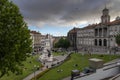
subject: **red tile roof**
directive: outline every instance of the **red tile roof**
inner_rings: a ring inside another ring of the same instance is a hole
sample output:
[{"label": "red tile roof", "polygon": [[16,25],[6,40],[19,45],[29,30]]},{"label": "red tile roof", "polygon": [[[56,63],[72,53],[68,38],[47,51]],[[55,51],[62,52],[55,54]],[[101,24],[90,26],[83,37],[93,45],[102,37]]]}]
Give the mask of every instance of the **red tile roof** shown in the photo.
[{"label": "red tile roof", "polygon": [[120,20],[115,20],[113,21],[108,23],[109,26],[116,25],[120,25]]}]

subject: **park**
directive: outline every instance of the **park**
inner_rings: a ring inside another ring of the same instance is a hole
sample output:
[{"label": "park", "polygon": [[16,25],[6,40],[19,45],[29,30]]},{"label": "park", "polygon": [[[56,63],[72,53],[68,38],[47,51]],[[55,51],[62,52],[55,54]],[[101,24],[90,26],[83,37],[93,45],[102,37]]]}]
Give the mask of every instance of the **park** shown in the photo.
[{"label": "park", "polygon": [[[83,71],[85,67],[88,67],[89,66],[88,59],[92,58],[96,58],[103,59],[105,63],[110,61],[114,59],[116,59],[120,57],[120,55],[109,55],[95,54],[89,55],[87,54],[83,55],[80,53],[73,53],[75,52],[71,53],[67,60],[66,60],[61,64],[58,66],[51,68],[50,69],[50,70],[45,73],[40,77],[39,76],[39,80],[60,80],[70,76],[71,75],[71,71],[77,69],[81,71]],[[11,74],[13,73],[9,74],[9,76],[6,75],[0,79],[3,80],[20,80],[26,77],[30,74],[34,72],[34,65],[40,66],[39,67],[39,68],[41,67],[41,63],[38,61],[39,55],[39,54],[35,55],[31,55],[28,59],[27,57],[27,60],[23,62],[24,64],[25,69],[23,70],[23,74],[19,75]],[[63,56],[62,53],[64,53],[66,56],[67,52],[66,55],[65,52],[55,52],[52,54],[55,56]],[[77,66],[74,65],[78,64],[77,65]]]}]

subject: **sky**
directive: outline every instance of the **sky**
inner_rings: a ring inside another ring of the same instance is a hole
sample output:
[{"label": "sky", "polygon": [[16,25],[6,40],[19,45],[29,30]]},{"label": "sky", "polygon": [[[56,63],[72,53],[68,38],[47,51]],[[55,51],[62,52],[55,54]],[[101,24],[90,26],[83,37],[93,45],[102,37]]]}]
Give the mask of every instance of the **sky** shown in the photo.
[{"label": "sky", "polygon": [[74,27],[80,27],[78,28],[84,27],[90,24],[97,23],[101,22],[100,21],[100,18],[102,14],[102,11],[105,7],[106,6],[110,11],[111,20],[113,20],[118,16],[120,16],[120,9],[119,4],[120,6],[120,0],[12,0],[19,8],[21,13],[23,16],[25,21],[28,25],[28,27],[30,30],[34,30],[39,32],[43,34],[50,34],[54,36],[66,36],[68,31]]}]

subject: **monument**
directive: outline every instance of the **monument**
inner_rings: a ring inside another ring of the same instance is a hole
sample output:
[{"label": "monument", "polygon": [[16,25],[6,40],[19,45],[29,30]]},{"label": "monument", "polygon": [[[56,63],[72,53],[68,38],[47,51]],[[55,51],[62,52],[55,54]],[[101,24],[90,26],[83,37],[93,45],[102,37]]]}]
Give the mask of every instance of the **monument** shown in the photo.
[{"label": "monument", "polygon": [[42,54],[39,58],[39,60],[42,62],[51,61],[49,62],[53,61],[53,54],[52,56],[51,51],[45,48],[44,49]]}]

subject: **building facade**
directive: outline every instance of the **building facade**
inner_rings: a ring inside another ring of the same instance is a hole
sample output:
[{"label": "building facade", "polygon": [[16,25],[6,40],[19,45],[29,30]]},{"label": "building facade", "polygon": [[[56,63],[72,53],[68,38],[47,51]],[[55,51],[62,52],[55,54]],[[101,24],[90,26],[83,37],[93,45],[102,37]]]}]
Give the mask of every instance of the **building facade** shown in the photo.
[{"label": "building facade", "polygon": [[82,28],[77,31],[77,47],[78,51],[82,50],[86,51],[88,49],[92,49],[90,48],[94,46],[94,29],[93,28],[97,25],[89,25],[89,26]]},{"label": "building facade", "polygon": [[38,53],[41,48],[41,44],[40,46],[41,40],[41,33],[34,31],[30,31],[30,33],[32,41],[33,45],[32,43],[33,51],[34,53]]},{"label": "building facade", "polygon": [[78,49],[77,48],[77,43],[76,45],[77,41],[77,32],[79,29],[80,28],[75,28],[75,27],[69,31],[67,35],[67,37],[70,42],[71,48],[74,50]]},{"label": "building facade", "polygon": [[83,28],[80,28],[77,32],[77,49],[80,50],[87,51],[102,52],[106,52],[112,50],[114,51],[117,46],[115,38],[115,34],[116,36],[119,32],[120,34],[120,19],[118,16],[114,21],[110,22],[110,20],[109,9],[105,8],[106,9],[103,9],[101,18],[101,22],[99,24],[95,24],[89,25]]}]

